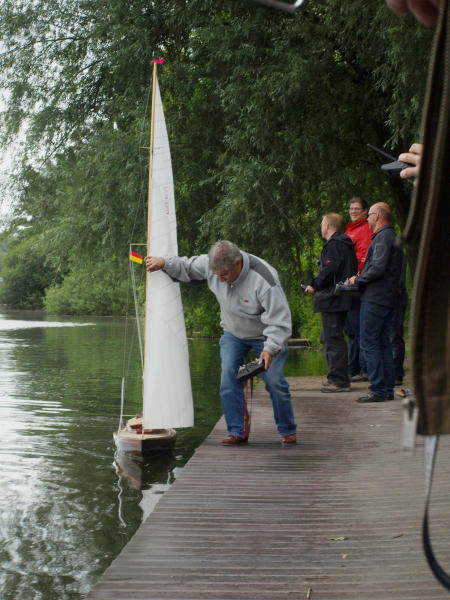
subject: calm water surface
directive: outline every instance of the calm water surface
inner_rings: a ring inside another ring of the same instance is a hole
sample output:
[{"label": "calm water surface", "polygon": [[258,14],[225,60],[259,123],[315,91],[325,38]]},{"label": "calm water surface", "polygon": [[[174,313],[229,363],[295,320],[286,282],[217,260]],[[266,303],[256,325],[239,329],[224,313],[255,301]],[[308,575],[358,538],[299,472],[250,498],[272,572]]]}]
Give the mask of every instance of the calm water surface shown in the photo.
[{"label": "calm water surface", "polygon": [[[52,317],[32,312],[8,311],[0,308],[0,465],[2,476],[0,495],[0,600],[68,600],[83,598],[127,542],[222,414],[218,395],[219,369],[218,343],[214,340],[190,340],[191,375],[195,407],[195,427],[179,431],[174,453],[144,463],[116,456],[111,432],[118,427],[122,370],[128,373],[126,412],[132,415],[140,409],[140,362],[138,347],[133,343],[124,351],[124,331],[131,326],[123,319],[110,318]],[[325,368],[322,356],[316,352],[293,350],[289,355],[285,371],[290,375],[324,374]]]}]

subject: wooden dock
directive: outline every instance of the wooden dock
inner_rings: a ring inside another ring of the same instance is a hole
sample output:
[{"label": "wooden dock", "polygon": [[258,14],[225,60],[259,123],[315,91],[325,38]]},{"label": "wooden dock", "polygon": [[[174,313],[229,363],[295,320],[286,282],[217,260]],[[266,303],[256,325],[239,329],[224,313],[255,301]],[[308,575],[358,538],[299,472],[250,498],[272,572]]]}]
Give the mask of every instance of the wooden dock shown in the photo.
[{"label": "wooden dock", "polygon": [[[222,419],[187,464],[178,478],[161,499],[155,509],[87,597],[91,600],[201,600],[304,600],[424,600],[445,599],[449,594],[433,577],[423,557],[421,531],[424,497],[422,439],[414,454],[401,450],[402,399],[376,405],[360,405],[354,402],[366,385],[358,384],[350,394],[320,394],[320,378],[290,379],[298,430],[298,445],[283,448],[274,426],[270,402],[266,393],[259,391],[254,395],[252,433],[248,446],[223,447],[219,444],[226,432]],[[442,438],[437,460],[431,507],[431,533],[433,546],[442,565],[450,571],[450,440]]]}]

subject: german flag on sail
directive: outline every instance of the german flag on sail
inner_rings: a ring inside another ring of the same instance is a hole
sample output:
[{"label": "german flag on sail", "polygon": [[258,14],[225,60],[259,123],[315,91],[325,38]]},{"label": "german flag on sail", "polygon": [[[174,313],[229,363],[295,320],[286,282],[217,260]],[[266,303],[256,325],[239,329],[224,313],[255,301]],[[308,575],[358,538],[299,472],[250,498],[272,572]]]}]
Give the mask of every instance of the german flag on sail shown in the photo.
[{"label": "german flag on sail", "polygon": [[139,264],[142,264],[143,262],[143,256],[134,251],[130,250],[129,254],[129,258],[130,260]]}]

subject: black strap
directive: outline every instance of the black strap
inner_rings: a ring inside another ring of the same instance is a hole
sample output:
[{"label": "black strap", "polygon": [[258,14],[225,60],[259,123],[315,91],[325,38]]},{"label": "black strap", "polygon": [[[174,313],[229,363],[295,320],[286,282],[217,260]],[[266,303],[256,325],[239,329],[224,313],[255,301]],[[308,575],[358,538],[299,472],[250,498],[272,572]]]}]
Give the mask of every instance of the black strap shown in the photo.
[{"label": "black strap", "polygon": [[[243,432],[245,437],[246,432],[248,436],[244,439],[248,439],[250,433],[252,413],[253,396],[253,392],[254,384],[252,376],[251,378],[245,380],[244,388],[245,390],[244,415],[247,410],[248,418],[248,423],[244,421],[244,425]],[[250,397],[250,405],[248,401]],[[249,392],[249,386],[250,388],[250,395]]]},{"label": "black strap", "polygon": [[428,512],[431,494],[432,481],[436,454],[438,445],[438,436],[424,436],[424,454],[425,472],[426,494],[426,499],[422,533],[424,550],[427,561],[432,571],[436,578],[445,588],[450,590],[450,576],[442,569],[435,556],[431,544],[429,535],[428,516]]}]

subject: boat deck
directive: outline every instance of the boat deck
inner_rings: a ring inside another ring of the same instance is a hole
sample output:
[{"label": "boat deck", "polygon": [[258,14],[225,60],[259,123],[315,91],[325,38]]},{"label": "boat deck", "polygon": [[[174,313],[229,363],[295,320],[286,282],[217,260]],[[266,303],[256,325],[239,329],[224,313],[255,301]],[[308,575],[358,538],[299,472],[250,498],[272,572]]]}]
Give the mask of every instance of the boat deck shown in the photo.
[{"label": "boat deck", "polygon": [[[365,386],[359,383],[350,394],[321,394],[319,378],[290,378],[296,419],[299,427],[297,446],[282,447],[274,426],[270,402],[265,392],[257,391],[254,396],[251,442],[246,446],[224,448],[219,443],[226,433],[222,418],[129,543],[88,596],[89,600],[169,599],[186,600],[280,600],[284,599],[369,600],[426,600],[447,598],[448,594],[434,578],[423,557],[421,531],[424,497],[422,441],[419,437],[415,454],[401,450],[402,399],[376,405],[359,405],[355,401]],[[442,438],[437,458],[431,508],[431,536],[434,549],[444,568],[450,569],[450,440]]]}]

